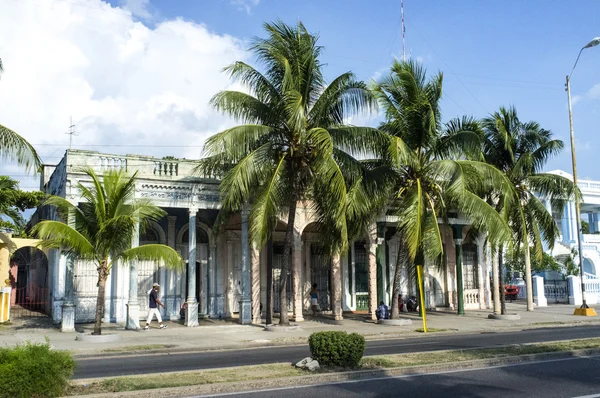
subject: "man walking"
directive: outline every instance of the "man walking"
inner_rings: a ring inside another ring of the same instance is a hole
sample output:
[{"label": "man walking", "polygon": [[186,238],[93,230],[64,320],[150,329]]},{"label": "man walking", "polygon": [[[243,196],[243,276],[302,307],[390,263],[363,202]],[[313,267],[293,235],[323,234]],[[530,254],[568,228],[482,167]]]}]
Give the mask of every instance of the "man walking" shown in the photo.
[{"label": "man walking", "polygon": [[159,283],[154,283],[153,287],[149,293],[149,310],[146,321],[146,325],[144,330],[149,330],[149,326],[155,314],[160,325],[160,329],[164,329],[168,327],[163,324],[161,316],[158,307],[159,304],[164,309],[165,307],[158,298],[159,287]]}]

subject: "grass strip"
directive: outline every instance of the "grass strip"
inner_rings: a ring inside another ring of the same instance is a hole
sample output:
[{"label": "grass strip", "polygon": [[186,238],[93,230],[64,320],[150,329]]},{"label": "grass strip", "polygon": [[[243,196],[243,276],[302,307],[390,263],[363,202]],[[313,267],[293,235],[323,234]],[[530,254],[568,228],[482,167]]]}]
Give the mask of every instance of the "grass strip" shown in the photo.
[{"label": "grass strip", "polygon": [[[176,387],[269,379],[308,375],[306,371],[296,369],[288,363],[273,364],[249,366],[206,370],[194,372],[170,373],[146,376],[135,376],[112,378],[94,382],[87,385],[72,383],[67,390],[67,395],[78,395],[132,391],[161,388]],[[476,360],[518,356],[536,354],[600,348],[600,338],[587,339],[520,345],[515,345],[493,348],[439,351],[364,357],[358,370],[400,368],[412,366],[455,363]],[[322,369],[319,373],[329,373],[337,371],[345,371],[349,369]]]}]

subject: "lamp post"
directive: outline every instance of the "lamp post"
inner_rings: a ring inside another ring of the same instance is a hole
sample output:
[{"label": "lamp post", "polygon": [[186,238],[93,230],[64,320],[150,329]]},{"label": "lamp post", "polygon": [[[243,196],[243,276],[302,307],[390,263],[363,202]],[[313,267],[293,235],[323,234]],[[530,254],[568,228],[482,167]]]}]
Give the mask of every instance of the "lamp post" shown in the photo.
[{"label": "lamp post", "polygon": [[[568,97],[569,118],[570,128],[570,137],[573,173],[573,182],[576,187],[578,183],[576,165],[576,159],[574,135],[571,98],[570,83],[571,77],[574,71],[583,50],[589,48],[594,47],[600,44],[600,37],[596,37],[580,50],[578,56],[570,74],[566,76],[566,89]],[[584,278],[583,267],[583,260],[581,234],[580,206],[578,197],[575,197],[576,222],[579,262],[579,267],[581,279],[582,301],[582,306],[574,311],[574,315],[595,316],[596,314],[594,310],[588,307],[586,302]]]}]

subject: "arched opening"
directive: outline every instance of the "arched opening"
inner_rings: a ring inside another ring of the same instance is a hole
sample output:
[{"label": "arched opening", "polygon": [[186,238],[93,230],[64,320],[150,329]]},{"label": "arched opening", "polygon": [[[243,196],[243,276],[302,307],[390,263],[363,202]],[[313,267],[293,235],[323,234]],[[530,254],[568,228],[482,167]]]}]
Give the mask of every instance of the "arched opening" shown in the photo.
[{"label": "arched opening", "polygon": [[366,241],[356,241],[354,244],[353,260],[354,268],[353,272],[355,280],[354,284],[356,295],[356,311],[367,311],[369,303],[369,277],[368,273],[369,269],[367,246]]},{"label": "arched opening", "polygon": [[478,263],[477,244],[463,244],[462,248],[463,252],[462,258],[463,262],[462,266],[463,268],[463,285],[464,289],[478,289],[478,277],[477,273],[478,269]]},{"label": "arched opening", "polygon": [[584,273],[590,274],[592,275],[596,275],[596,270],[595,265],[593,262],[593,261],[586,257],[584,257],[583,264],[583,269]]},{"label": "arched opening", "polygon": [[[148,310],[149,301],[148,296],[154,282],[158,282],[159,265],[153,261],[139,261],[138,266],[138,300],[140,304],[140,312],[142,316],[146,314]],[[140,232],[139,241],[140,246],[151,244],[157,244],[161,243],[159,233],[154,225],[150,225]]]},{"label": "arched opening", "polygon": [[[285,240],[286,224],[278,220],[273,238],[273,311],[280,314],[281,310],[280,287],[282,275],[283,260],[285,249]],[[286,288],[287,302],[287,308],[288,312],[293,310],[292,279],[292,257],[290,252],[288,268],[289,272],[287,276]]]},{"label": "arched opening", "polygon": [[317,284],[318,300],[318,306],[322,311],[332,311],[332,293],[333,289],[332,270],[332,260],[319,240],[317,226],[314,222],[306,226],[303,231],[303,238],[306,249],[304,254],[305,258],[305,263],[309,264],[306,277],[309,282],[305,289],[311,289],[313,284]]},{"label": "arched opening", "polygon": [[12,290],[11,299],[11,317],[34,316],[44,316],[49,314],[48,281],[48,260],[44,252],[34,247],[24,247],[15,251],[11,257],[10,262],[10,278]]}]

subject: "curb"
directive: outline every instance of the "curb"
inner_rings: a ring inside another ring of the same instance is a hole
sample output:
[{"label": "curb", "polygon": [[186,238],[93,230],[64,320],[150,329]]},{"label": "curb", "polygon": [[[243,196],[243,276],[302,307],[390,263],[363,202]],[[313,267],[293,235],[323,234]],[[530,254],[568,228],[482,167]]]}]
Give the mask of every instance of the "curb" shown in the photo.
[{"label": "curb", "polygon": [[242,392],[252,390],[268,389],[274,387],[306,386],[330,383],[360,380],[378,377],[390,377],[397,376],[418,375],[458,370],[479,369],[495,366],[532,363],[545,360],[557,360],[590,356],[600,355],[600,348],[579,350],[543,353],[500,358],[482,359],[456,363],[421,365],[398,368],[380,369],[319,374],[313,374],[302,376],[228,383],[220,383],[190,386],[163,388],[158,389],[85,395],[77,396],[83,398],[124,398],[141,396],[148,397],[178,397],[183,396]]}]

